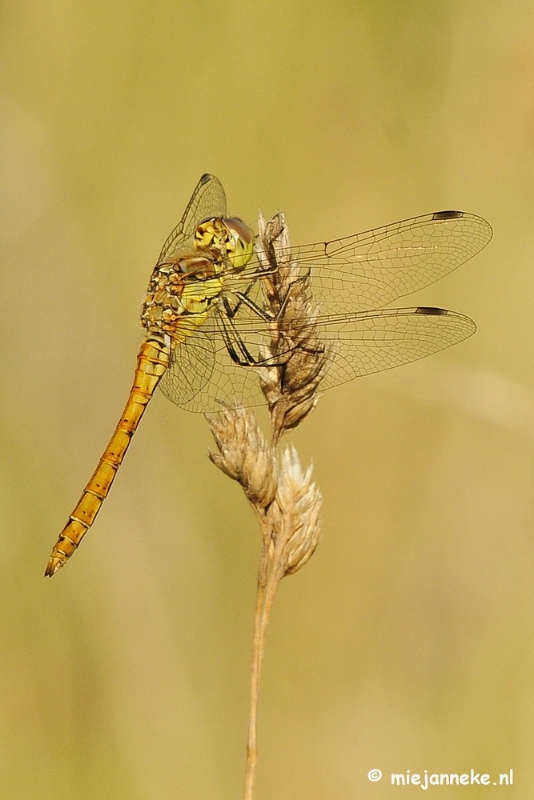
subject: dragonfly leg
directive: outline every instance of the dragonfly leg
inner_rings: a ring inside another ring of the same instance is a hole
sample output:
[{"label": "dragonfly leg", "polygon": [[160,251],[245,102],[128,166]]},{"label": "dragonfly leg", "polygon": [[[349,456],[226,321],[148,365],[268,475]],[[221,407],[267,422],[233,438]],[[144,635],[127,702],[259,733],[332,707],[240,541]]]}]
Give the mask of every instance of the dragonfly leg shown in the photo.
[{"label": "dragonfly leg", "polygon": [[269,313],[256,304],[248,295],[259,279],[257,276],[248,285],[245,291],[232,291],[231,293],[238,299],[233,307],[228,299],[228,292],[221,295],[221,299],[223,303],[226,315],[230,319],[234,318],[243,304],[247,305],[251,309],[264,320],[271,320]]},{"label": "dragonfly leg", "polygon": [[309,271],[304,275],[298,277],[291,281],[280,304],[280,308],[274,312],[261,307],[253,300],[248,295],[251,290],[259,278],[256,278],[250,282],[247,288],[244,292],[238,291],[231,292],[239,301],[232,307],[225,293],[221,297],[227,317],[231,319],[235,317],[240,307],[244,304],[265,321],[274,322],[280,318],[284,313],[291,296],[292,287],[307,280],[309,276]]},{"label": "dragonfly leg", "polygon": [[221,315],[222,329],[222,333],[227,350],[233,362],[241,366],[255,366],[257,361],[246,346],[242,338],[238,333],[233,324],[231,316],[228,319],[228,327],[224,317]]},{"label": "dragonfly leg", "polygon": [[[278,353],[274,356],[263,358],[256,357],[252,354],[233,324],[231,319],[226,320],[221,316],[222,329],[222,333],[226,347],[232,361],[240,366],[247,367],[284,367],[289,356],[294,350],[294,348],[288,348],[285,352]],[[312,356],[317,356],[325,353],[325,348],[310,348],[300,345],[298,349]]]}]

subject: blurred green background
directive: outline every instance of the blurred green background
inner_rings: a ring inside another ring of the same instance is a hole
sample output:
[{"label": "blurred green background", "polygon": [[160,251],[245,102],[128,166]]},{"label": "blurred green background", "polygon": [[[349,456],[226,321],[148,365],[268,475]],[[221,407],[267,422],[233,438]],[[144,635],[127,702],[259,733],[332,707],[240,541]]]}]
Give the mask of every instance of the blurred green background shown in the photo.
[{"label": "blurred green background", "polygon": [[[438,208],[461,208],[487,217],[496,231],[490,247],[456,273],[399,304],[438,305],[468,314],[479,324],[476,337],[433,358],[332,390],[292,438],[305,464],[312,460],[324,498],[323,542],[308,567],[281,585],[268,635],[261,701],[257,800],[391,798],[390,772],[503,772],[514,768],[514,787],[439,788],[440,796],[531,798],[534,784],[534,359],[534,5],[526,0],[362,0],[233,2],[4,0],[0,8],[1,310],[0,797],[16,800],[229,800],[242,794],[253,615],[259,532],[241,491],[207,460],[210,434],[202,416],[182,412],[157,393],[99,518],[71,564],[50,582],[42,577],[49,552],[108,441],[130,389],[141,334],[138,317],[152,265],[203,171],[215,173],[226,187],[230,211],[254,224],[259,206],[268,216],[283,208],[295,243],[343,235]],[[384,771],[383,781],[372,785],[365,776],[374,767]],[[396,790],[416,798],[419,787]]]}]

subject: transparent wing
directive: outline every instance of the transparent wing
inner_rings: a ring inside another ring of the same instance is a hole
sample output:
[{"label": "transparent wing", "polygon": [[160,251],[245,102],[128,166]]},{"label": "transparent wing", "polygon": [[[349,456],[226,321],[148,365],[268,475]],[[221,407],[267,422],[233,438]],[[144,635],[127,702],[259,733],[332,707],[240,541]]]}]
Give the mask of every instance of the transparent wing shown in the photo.
[{"label": "transparent wing", "polygon": [[195,335],[187,338],[184,343],[177,346],[173,353],[170,365],[161,380],[159,386],[165,396],[177,405],[187,407],[191,400],[199,395],[212,379],[215,366],[215,337],[208,333],[201,335]]},{"label": "transparent wing", "polygon": [[[186,410],[197,412],[221,411],[221,403],[231,403],[237,400],[248,406],[256,406],[264,403],[265,399],[260,387],[258,374],[254,368],[239,366],[231,359],[220,329],[208,325],[189,337],[175,349],[171,363],[160,383],[161,390],[168,399]],[[256,344],[258,332],[251,329],[249,339],[254,338]]]},{"label": "transparent wing", "polygon": [[[315,323],[319,338],[329,353],[329,366],[320,387],[321,391],[362,376],[396,367],[422,358],[458,343],[473,334],[476,329],[474,322],[466,316],[441,309],[417,307],[344,314],[322,317]],[[237,365],[230,357],[217,318],[213,315],[198,332],[177,347],[170,367],[161,383],[162,390],[169,399],[187,410],[204,412],[221,410],[221,402],[231,402],[236,399],[249,406],[259,405],[265,402],[259,383],[258,368]],[[270,327],[246,310],[234,323],[235,333],[250,352],[257,355],[261,344],[266,344],[270,338]]]},{"label": "transparent wing", "polygon": [[476,332],[476,325],[469,317],[444,309],[417,307],[366,312],[356,315],[343,315],[339,318],[321,319],[318,327],[320,339],[332,347],[332,362],[321,385],[322,391],[358,377],[394,368],[420,359],[461,342]]},{"label": "transparent wing", "polygon": [[[404,220],[340,239],[292,248],[292,258],[301,266],[302,274],[310,270],[312,295],[321,305],[321,310],[324,314],[376,309],[433,283],[451,272],[471,258],[487,245],[492,235],[492,229],[487,221],[475,215],[458,211],[441,211]],[[255,258],[241,275],[241,280],[249,282],[250,276],[261,271],[259,263]]]},{"label": "transparent wing", "polygon": [[190,250],[193,244],[193,235],[200,219],[212,216],[225,216],[227,207],[224,189],[221,183],[214,175],[204,174],[201,178],[195,189],[180,221],[171,233],[165,242],[158,260],[158,264],[168,261],[183,250]]}]

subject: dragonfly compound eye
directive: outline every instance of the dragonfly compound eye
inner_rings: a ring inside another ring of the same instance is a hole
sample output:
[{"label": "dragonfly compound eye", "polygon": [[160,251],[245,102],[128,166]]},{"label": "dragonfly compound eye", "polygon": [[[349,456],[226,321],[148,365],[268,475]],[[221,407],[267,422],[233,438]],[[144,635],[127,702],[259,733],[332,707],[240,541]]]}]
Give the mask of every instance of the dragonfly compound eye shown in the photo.
[{"label": "dragonfly compound eye", "polygon": [[243,269],[250,260],[254,251],[254,238],[252,232],[244,222],[238,218],[224,218],[223,222],[229,234],[225,243],[226,250],[234,268],[238,270]]},{"label": "dragonfly compound eye", "polygon": [[233,266],[237,271],[243,269],[253,255],[254,247],[254,236],[246,224],[238,218],[222,218],[212,217],[201,221],[197,226],[194,237],[196,247],[204,249],[215,248],[226,253]]}]

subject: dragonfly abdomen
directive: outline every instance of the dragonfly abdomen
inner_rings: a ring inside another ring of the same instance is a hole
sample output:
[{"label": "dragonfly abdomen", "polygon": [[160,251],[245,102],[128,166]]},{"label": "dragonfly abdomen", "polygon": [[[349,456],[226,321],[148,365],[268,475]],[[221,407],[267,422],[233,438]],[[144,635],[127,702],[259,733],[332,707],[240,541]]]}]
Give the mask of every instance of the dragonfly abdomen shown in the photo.
[{"label": "dragonfly abdomen", "polygon": [[95,471],[54,547],[45,572],[45,576],[51,576],[61,568],[77,549],[83,537],[94,521],[100,508],[110,489],[117,472],[148,403],[169,364],[170,354],[169,338],[157,333],[148,337],[140,349],[134,381],[127,404],[111,439]]}]

